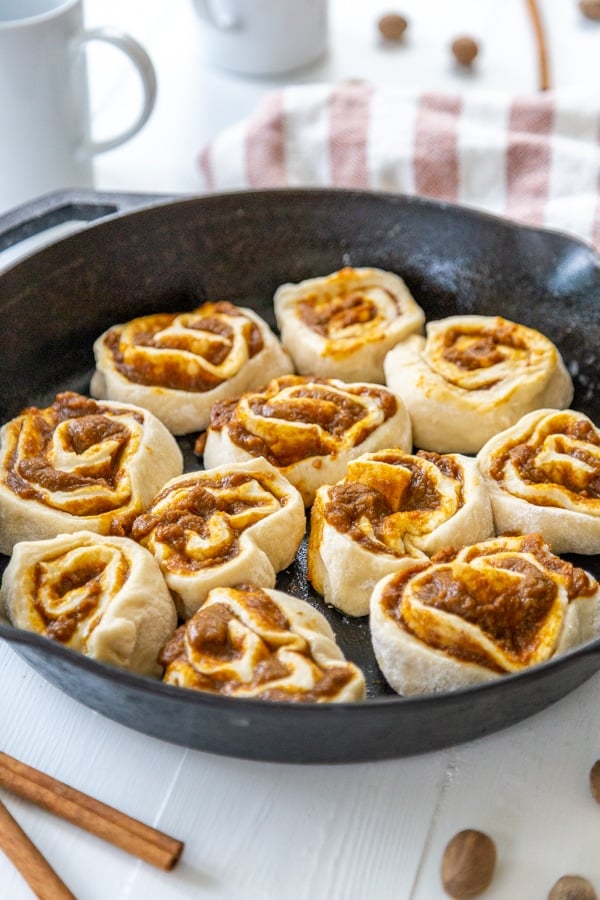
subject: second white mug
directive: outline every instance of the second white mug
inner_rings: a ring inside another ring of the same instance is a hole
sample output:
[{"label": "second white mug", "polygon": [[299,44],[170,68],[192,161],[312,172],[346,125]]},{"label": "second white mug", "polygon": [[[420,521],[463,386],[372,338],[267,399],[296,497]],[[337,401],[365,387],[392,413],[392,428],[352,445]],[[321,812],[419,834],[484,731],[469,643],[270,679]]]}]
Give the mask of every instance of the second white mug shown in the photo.
[{"label": "second white mug", "polygon": [[240,74],[269,75],[287,72],[312,64],[323,56],[327,48],[328,10],[327,0],[194,0],[195,10],[204,23],[205,47],[208,61],[217,66]]}]

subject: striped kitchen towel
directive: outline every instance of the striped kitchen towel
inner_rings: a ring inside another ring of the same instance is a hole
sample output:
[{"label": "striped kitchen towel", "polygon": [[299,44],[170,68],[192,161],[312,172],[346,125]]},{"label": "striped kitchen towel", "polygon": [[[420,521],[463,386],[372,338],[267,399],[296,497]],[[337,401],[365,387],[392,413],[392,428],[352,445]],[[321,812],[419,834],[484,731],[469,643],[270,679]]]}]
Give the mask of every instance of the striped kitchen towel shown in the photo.
[{"label": "striped kitchen towel", "polygon": [[432,93],[393,85],[357,83],[298,85],[267,93],[252,115],[217,134],[200,154],[199,163],[208,191],[295,186],[332,186],[390,191],[429,197],[471,206],[528,224],[571,232],[600,249],[600,91],[588,94],[547,92],[523,96],[476,91],[460,94]]}]

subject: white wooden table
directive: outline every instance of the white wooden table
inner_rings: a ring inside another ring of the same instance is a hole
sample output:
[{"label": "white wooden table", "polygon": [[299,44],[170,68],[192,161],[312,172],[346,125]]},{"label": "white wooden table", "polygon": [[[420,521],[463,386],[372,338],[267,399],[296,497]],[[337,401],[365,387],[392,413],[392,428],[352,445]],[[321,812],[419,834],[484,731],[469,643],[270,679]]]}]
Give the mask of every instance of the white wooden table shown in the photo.
[{"label": "white wooden table", "polygon": [[[561,874],[575,873],[589,878],[600,893],[600,807],[591,798],[587,774],[600,753],[600,674],[554,706],[519,725],[474,743],[414,758],[346,766],[291,766],[222,758],[156,741],[105,719],[50,686],[6,646],[0,645],[0,711],[1,749],[185,841],[184,857],[171,873],[163,873],[0,790],[1,798],[80,900],[391,900],[435,900],[443,896],[439,876],[440,857],[447,841],[459,828],[474,827],[490,833],[498,847],[498,864],[488,900],[533,900],[544,897]],[[397,6],[380,0],[332,0],[331,53],[322,64],[288,78],[286,83],[359,77],[446,89],[499,88],[533,92],[538,84],[531,30],[521,0],[406,0]],[[189,194],[203,189],[196,154],[213,133],[251,110],[264,92],[285,83],[274,79],[248,80],[207,68],[203,62],[201,27],[187,1],[86,0],[88,23],[122,26],[144,43],[157,68],[159,91],[155,113],[141,134],[125,146],[97,159],[97,188]],[[600,82],[600,28],[580,19],[574,0],[540,0],[550,38],[553,83],[562,88]],[[95,126],[109,131],[137,100],[135,77],[117,62],[94,58],[92,72],[107,69],[101,87],[94,86]],[[382,46],[374,29],[378,14],[396,8],[411,20],[410,38],[402,50]],[[479,36],[483,49],[475,74],[468,76],[456,70],[447,51],[450,40],[461,32]],[[12,866],[0,855],[0,900],[25,900],[32,895]]]}]

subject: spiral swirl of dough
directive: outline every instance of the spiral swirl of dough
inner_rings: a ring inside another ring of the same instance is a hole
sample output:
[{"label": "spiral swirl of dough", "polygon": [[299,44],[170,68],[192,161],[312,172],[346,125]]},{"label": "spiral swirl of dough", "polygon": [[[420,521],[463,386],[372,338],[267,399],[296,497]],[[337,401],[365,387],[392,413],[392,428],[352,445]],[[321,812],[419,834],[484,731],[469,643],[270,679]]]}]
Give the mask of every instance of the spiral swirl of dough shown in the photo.
[{"label": "spiral swirl of dough", "polygon": [[571,378],[555,345],[538,331],[499,317],[457,316],[428,323],[427,337],[413,336],[390,351],[385,360],[386,383],[405,400],[412,420],[414,441],[417,447],[440,452],[477,453],[484,443],[496,433],[514,424],[524,413],[546,406],[564,408],[570,404],[573,394]]},{"label": "spiral swirl of dough", "polygon": [[147,315],[110,329],[104,340],[111,351],[115,366],[132,381],[176,389],[192,391],[205,391],[223,382],[239,371],[244,363],[262,349],[262,337],[255,323],[230,303],[208,303],[192,312],[175,314],[164,313]]},{"label": "spiral swirl of dough", "polygon": [[180,686],[230,696],[259,698],[264,700],[294,702],[334,702],[363,699],[365,695],[364,675],[355,665],[345,660],[335,641],[334,634],[324,617],[306,602],[278,591],[260,589],[253,585],[241,585],[236,588],[214,588],[201,607],[164,648],[161,659],[165,667],[164,682]]},{"label": "spiral swirl of dough", "polygon": [[375,587],[371,601],[371,625],[374,649],[385,677],[396,691],[405,694],[447,689],[520,671],[550,658],[598,635],[600,621],[600,586],[591,575],[552,554],[540,535],[499,537],[457,550],[442,551],[428,563],[416,563],[397,574],[385,577]]},{"label": "spiral swirl of dough", "polygon": [[72,532],[82,528],[105,534],[123,534],[165,481],[181,473],[183,466],[181,453],[174,439],[160,422],[146,410],[118,403],[100,403],[72,392],[58,394],[52,406],[42,409],[31,407],[5,425],[0,432],[0,552],[9,553],[16,541],[51,537],[61,532]]},{"label": "spiral swirl of dough", "polygon": [[500,433],[486,443],[478,455],[478,463],[489,488],[497,531],[540,531],[556,553],[574,552],[591,554],[600,552],[600,431],[588,417],[576,411],[542,409],[524,416],[515,426]]},{"label": "spiral swirl of dough", "polygon": [[187,620],[204,601],[210,589],[217,586],[230,586],[250,579],[259,586],[274,587],[276,573],[292,562],[306,529],[304,506],[300,495],[282,475],[263,458],[183,475],[168,482],[153,500],[147,511],[134,522],[131,535],[150,550],[158,561],[168,585],[174,593],[180,615]]},{"label": "spiral swirl of dough", "polygon": [[158,566],[150,553],[128,538],[102,536],[86,530],[72,534],[64,534],[49,540],[17,543],[4,575],[0,599],[13,625],[41,634],[90,657],[145,674],[160,675],[162,671],[157,656],[165,642],[173,635],[177,622],[175,606]]},{"label": "spiral swirl of dough", "polygon": [[323,377],[336,377],[349,381],[383,382],[383,356],[394,344],[422,328],[425,315],[401,278],[393,273],[378,269],[346,267],[327,276],[308,279],[297,284],[286,284],[279,287],[274,296],[275,312],[283,343],[292,357],[298,372]]},{"label": "spiral swirl of dough", "polygon": [[348,384],[336,379],[313,379],[301,376],[285,376],[270,382],[261,393],[246,393],[236,400],[217,404],[213,408],[204,453],[205,466],[211,467],[221,461],[232,461],[261,456],[279,468],[301,492],[307,505],[311,503],[316,489],[323,483],[331,483],[342,477],[349,460],[367,451],[387,446],[398,446],[409,450],[411,445],[410,421],[403,403],[390,391],[379,385],[364,383]]},{"label": "spiral swirl of dough", "polygon": [[251,310],[223,301],[205,304],[190,312],[150,314],[110,328],[94,344],[97,370],[92,381],[93,396],[136,403],[153,411],[175,435],[203,429],[207,424],[210,405],[215,399],[263,384],[271,377],[292,371],[291,362],[267,324]]},{"label": "spiral swirl of dough", "polygon": [[494,533],[490,503],[474,460],[457,454],[444,456],[422,452],[412,455],[393,448],[364,455],[349,463],[346,476],[336,485],[319,488],[311,514],[311,530],[308,549],[308,575],[315,588],[324,595],[326,601],[350,615],[367,615],[372,587],[383,576],[402,567],[407,558],[425,559],[447,545],[460,546],[486,539]]}]

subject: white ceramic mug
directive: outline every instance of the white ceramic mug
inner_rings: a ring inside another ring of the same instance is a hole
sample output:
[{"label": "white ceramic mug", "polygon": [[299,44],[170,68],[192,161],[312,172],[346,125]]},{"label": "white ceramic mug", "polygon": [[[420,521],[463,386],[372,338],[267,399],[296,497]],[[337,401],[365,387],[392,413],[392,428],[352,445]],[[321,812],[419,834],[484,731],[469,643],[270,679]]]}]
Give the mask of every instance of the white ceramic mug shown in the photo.
[{"label": "white ceramic mug", "polygon": [[[0,211],[50,191],[64,188],[93,187],[93,156],[125,142],[140,130],[152,112],[156,95],[156,79],[153,66],[145,50],[127,34],[110,27],[86,30],[84,26],[82,0],[0,0]],[[100,142],[92,141],[85,45],[91,41],[104,41],[117,47],[129,57],[139,73],[143,88],[143,102],[136,120],[120,134]]]},{"label": "white ceramic mug", "polygon": [[205,24],[204,30],[207,59],[216,66],[241,74],[269,75],[291,71],[315,62],[325,53],[327,45],[328,0],[194,0],[195,9]]}]

